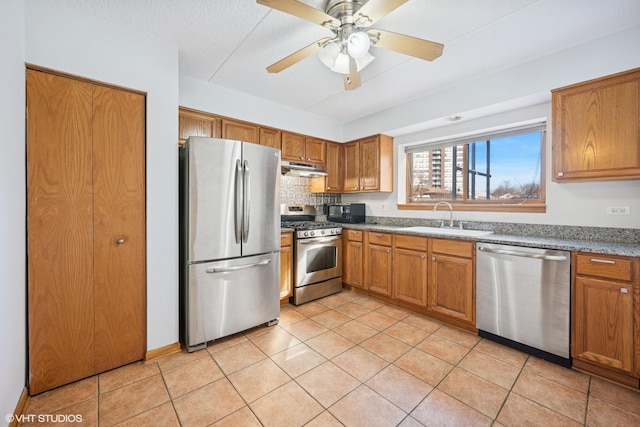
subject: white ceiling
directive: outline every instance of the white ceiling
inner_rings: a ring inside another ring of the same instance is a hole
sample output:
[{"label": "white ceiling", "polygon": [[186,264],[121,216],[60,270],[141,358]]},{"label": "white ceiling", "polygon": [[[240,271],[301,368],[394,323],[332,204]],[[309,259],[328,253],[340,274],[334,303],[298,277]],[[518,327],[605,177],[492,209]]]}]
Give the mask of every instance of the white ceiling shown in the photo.
[{"label": "white ceiling", "polygon": [[[266,73],[266,67],[301,48],[333,33],[325,28],[258,4],[252,0],[51,0],[55,3],[100,17],[126,30],[175,46],[179,49],[179,73],[343,122],[348,122],[425,95],[430,92],[519,64],[637,25],[640,21],[640,0],[411,0],[376,23],[374,27],[443,43],[445,47],[442,57],[430,62],[373,47],[370,51],[377,59],[362,72],[362,87],[348,92],[343,89],[342,76],[327,69],[315,54],[277,74]],[[324,10],[325,0],[300,0],[313,7]]]}]

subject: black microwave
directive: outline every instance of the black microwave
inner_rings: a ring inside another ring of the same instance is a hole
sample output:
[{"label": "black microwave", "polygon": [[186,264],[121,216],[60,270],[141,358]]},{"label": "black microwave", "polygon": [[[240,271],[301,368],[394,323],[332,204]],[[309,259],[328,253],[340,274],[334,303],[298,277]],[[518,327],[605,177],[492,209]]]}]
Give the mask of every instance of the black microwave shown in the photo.
[{"label": "black microwave", "polygon": [[332,204],[328,206],[328,212],[327,219],[330,221],[345,223],[364,223],[366,219],[365,210],[365,203],[350,203],[348,204]]}]

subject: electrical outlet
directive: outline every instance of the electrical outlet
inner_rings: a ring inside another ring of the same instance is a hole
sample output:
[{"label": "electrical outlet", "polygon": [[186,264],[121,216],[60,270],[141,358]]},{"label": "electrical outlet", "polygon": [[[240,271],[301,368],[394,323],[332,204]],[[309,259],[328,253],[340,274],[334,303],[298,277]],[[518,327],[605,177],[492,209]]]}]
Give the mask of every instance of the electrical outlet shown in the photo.
[{"label": "electrical outlet", "polygon": [[607,214],[610,215],[629,215],[630,213],[630,207],[626,206],[627,207],[607,207]]}]

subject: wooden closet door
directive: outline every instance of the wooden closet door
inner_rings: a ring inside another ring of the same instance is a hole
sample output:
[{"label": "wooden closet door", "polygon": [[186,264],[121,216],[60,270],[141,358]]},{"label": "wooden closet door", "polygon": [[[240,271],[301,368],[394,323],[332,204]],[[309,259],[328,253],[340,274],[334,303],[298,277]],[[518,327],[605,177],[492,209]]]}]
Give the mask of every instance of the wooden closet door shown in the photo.
[{"label": "wooden closet door", "polygon": [[91,130],[93,85],[36,71],[27,70],[27,206],[29,387],[31,395],[94,374],[94,332],[92,156]]},{"label": "wooden closet door", "polygon": [[143,358],[146,346],[145,285],[146,281],[145,226],[145,99],[142,95],[100,86],[94,88],[93,109],[93,131],[94,153],[93,159],[94,209],[94,256],[96,372],[102,372]]}]

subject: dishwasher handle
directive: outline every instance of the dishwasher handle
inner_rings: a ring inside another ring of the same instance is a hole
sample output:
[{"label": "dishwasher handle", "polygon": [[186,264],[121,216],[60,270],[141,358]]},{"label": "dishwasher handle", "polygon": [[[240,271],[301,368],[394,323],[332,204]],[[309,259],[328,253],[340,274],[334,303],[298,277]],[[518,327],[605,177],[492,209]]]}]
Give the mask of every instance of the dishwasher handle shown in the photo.
[{"label": "dishwasher handle", "polygon": [[549,261],[566,261],[568,257],[560,255],[552,255],[538,254],[521,251],[511,250],[495,249],[483,246],[479,246],[478,250],[485,252],[505,255],[521,257],[539,259]]}]

